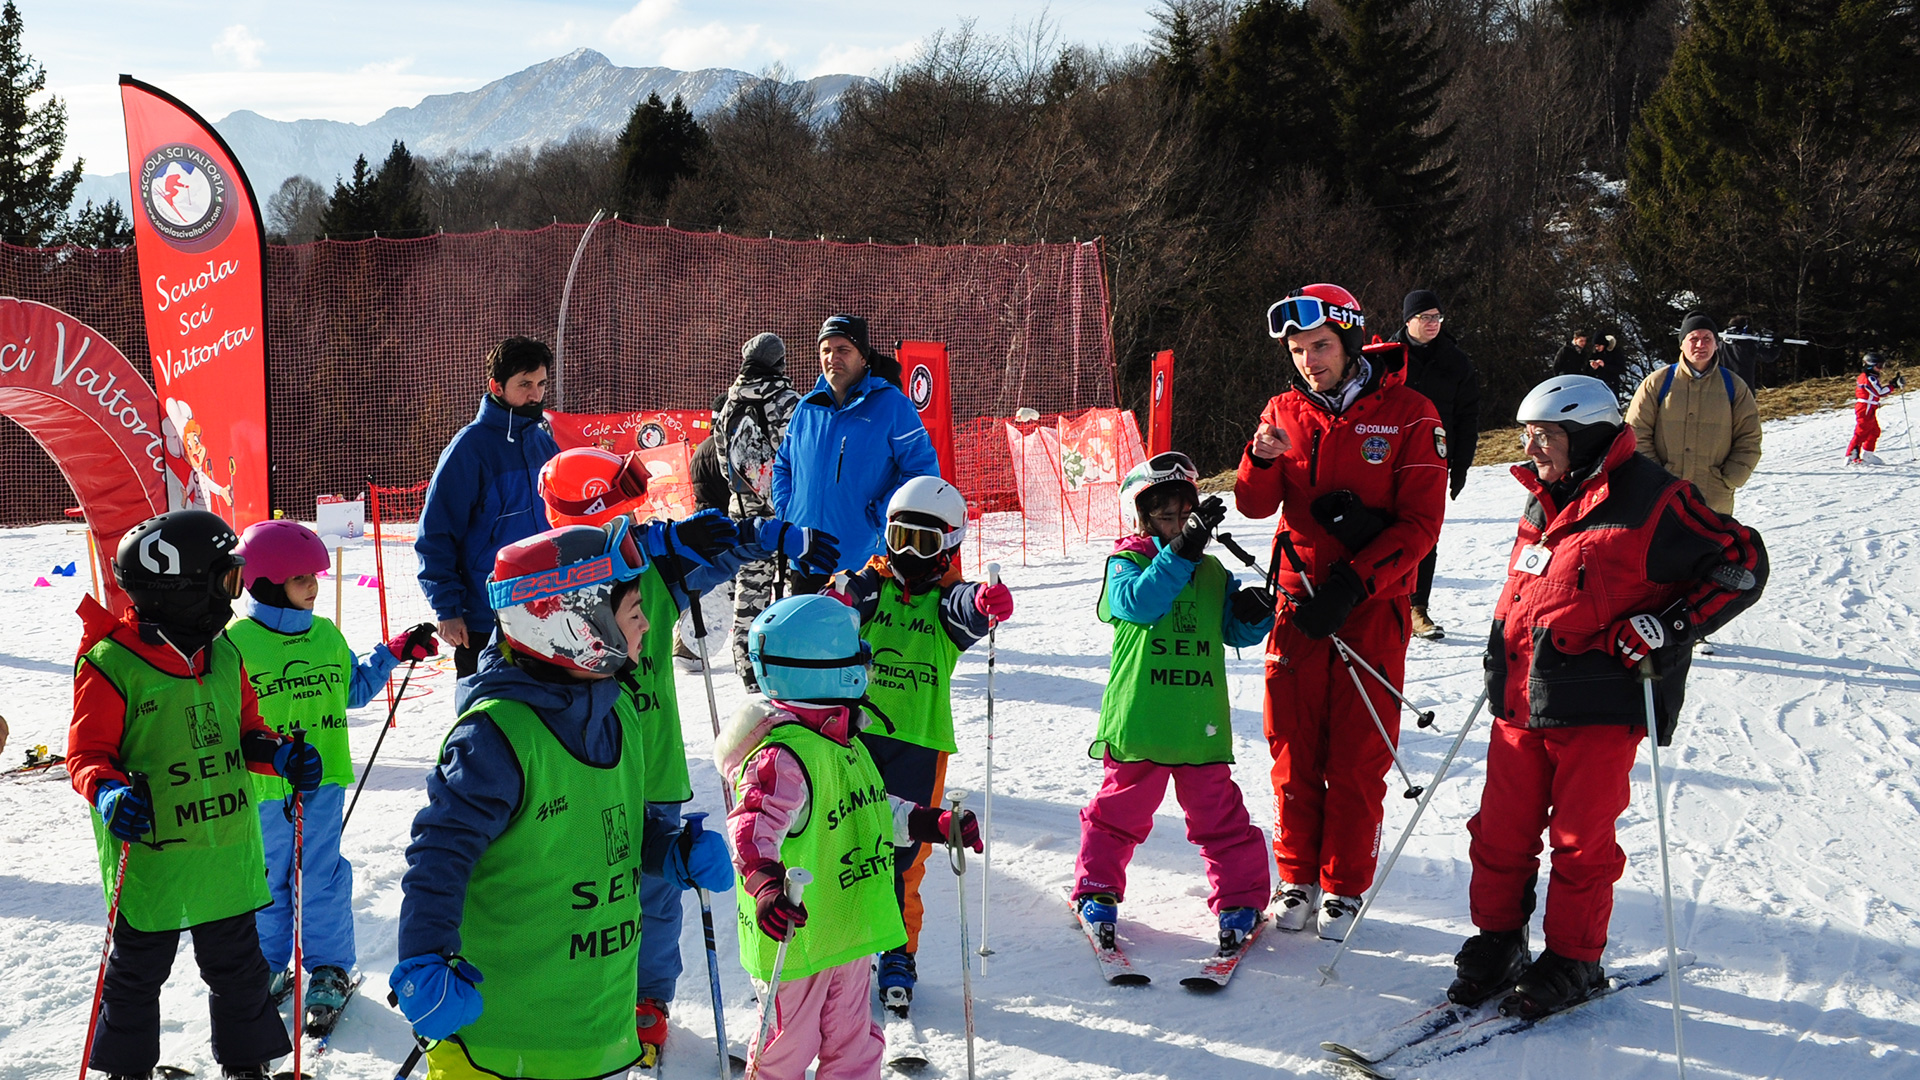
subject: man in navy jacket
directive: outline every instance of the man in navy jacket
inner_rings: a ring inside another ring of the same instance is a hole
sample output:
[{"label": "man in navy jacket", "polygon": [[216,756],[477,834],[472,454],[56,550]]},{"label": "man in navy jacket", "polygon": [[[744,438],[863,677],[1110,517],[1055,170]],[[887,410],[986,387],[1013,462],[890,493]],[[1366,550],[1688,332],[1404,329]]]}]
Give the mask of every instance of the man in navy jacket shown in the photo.
[{"label": "man in navy jacket", "polygon": [[[882,540],[887,503],[898,486],[918,475],[940,475],[933,445],[913,405],[900,389],[873,371],[865,318],[837,314],[824,322],[818,340],[823,375],[795,409],[775,460],[771,497],[777,516],[794,524],[823,530],[840,540],[839,569],[856,570],[885,549]],[[793,573],[794,594],[819,591],[827,576]]]},{"label": "man in navy jacket", "polygon": [[544,342],[517,335],[503,340],[487,356],[488,390],[473,421],[456,434],[441,455],[425,497],[415,545],[421,588],[439,620],[439,636],[453,645],[457,675],[471,675],[496,623],[487,598],[486,581],[499,548],[546,530],[547,524],[538,491],[538,473],[559,448],[542,423],[542,402],[553,358]]}]

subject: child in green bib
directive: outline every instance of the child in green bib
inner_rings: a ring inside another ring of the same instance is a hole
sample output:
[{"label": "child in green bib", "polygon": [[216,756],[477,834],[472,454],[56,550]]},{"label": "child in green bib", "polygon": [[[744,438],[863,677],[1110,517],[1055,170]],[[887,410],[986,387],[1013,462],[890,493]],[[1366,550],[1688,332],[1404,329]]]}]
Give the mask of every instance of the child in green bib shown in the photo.
[{"label": "child in green bib", "polygon": [[[983,849],[977,822],[970,810],[959,815],[889,796],[866,745],[856,736],[868,686],[869,645],[860,638],[855,615],[835,600],[819,595],[788,598],[768,607],[748,629],[749,658],[768,701],[750,704],[737,713],[716,744],[716,762],[739,795],[727,825],[743,887],[737,902],[741,962],[764,990],[782,941],[788,944],[775,1001],[776,1026],[765,1046],[755,1047],[749,1064],[766,1080],[801,1080],[816,1060],[819,1075],[844,1080],[877,1080],[881,1073],[885,1034],[871,1017],[872,955],[903,945],[906,934],[893,888],[894,848],[915,843],[946,843],[951,832],[975,852]],[[783,889],[788,870],[803,867],[815,875],[800,904],[793,903]]]},{"label": "child in green bib", "polygon": [[[322,540],[306,526],[286,519],[254,523],[242,533],[236,552],[245,561],[243,615],[229,624],[225,635],[241,652],[263,718],[276,731],[287,735],[297,728],[321,755],[324,769],[320,788],[303,799],[302,961],[310,980],[305,998],[308,1023],[327,1027],[345,1004],[356,959],[352,911],[352,866],[339,851],[346,791],[354,779],[345,713],[372,700],[400,659],[425,659],[438,651],[430,623],[375,646],[365,660],[356,660],[336,625],[314,614],[320,574],[328,568],[329,554]],[[289,963],[293,953],[293,827],[287,785],[276,777],[253,776],[273,903],[255,916],[262,952],[273,971],[276,1001],[291,993]]]},{"label": "child in green bib", "polygon": [[1130,855],[1147,834],[1170,781],[1186,816],[1188,838],[1201,848],[1209,883],[1209,908],[1218,918],[1221,952],[1233,952],[1258,924],[1270,887],[1270,867],[1261,831],[1253,825],[1231,771],[1234,755],[1223,650],[1260,643],[1272,625],[1274,600],[1260,588],[1241,590],[1233,575],[1203,550],[1226,512],[1219,497],[1198,500],[1197,471],[1183,453],[1163,453],[1130,471],[1122,485],[1121,504],[1135,509],[1137,533],[1120,540],[1108,560],[1097,616],[1114,627],[1111,669],[1090,756],[1103,761],[1103,783],[1081,815],[1081,841],[1073,888],[1074,906],[1100,943],[1111,948]]},{"label": "child in green bib", "polygon": [[[960,654],[1013,614],[1013,600],[1006,585],[964,582],[953,559],[965,537],[968,506],[956,487],[934,475],[907,480],[889,499],[884,536],[887,551],[823,594],[844,601],[860,615],[861,635],[874,652],[867,693],[874,707],[891,722],[887,732],[866,728],[858,734],[879,771],[889,795],[920,805],[941,805],[948,759],[956,750],[950,681]],[[907,943],[880,955],[877,984],[883,1005],[906,1017],[917,978],[915,958],[924,909],[919,893],[930,848],[915,842],[894,852],[894,892],[906,927]]]},{"label": "child in green bib", "polygon": [[302,792],[314,792],[322,780],[322,759],[313,746],[275,733],[262,719],[240,652],[221,633],[241,588],[242,562],[232,528],[207,511],[181,510],[150,519],[124,534],[113,561],[114,580],[133,602],[119,619],[89,597],[80,605],[84,631],[74,682],[74,708],[66,762],[75,789],[99,811],[94,826],[103,885],[118,909],[96,1024],[90,1018],[88,1066],[114,1077],[144,1078],[156,1067],[160,1051],[160,992],[177,957],[180,934],[191,933],[199,974],[208,985],[214,1055],[226,1077],[265,1080],[272,1060],[292,1051],[286,1031],[269,995],[269,970],[256,935],[254,913],[270,903],[251,774],[270,772]]}]

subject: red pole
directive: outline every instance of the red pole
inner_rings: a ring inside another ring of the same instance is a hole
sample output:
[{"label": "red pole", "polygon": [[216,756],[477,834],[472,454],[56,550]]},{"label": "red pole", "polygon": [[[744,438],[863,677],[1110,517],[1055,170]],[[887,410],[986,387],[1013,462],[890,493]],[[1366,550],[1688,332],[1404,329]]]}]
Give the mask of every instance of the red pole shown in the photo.
[{"label": "red pole", "polygon": [[104,979],[108,965],[117,919],[117,913],[127,868],[131,842],[123,840],[107,918],[107,926],[84,1044],[78,1080],[87,1080],[88,1065],[95,1036],[104,988]]},{"label": "red pole", "polygon": [[[290,792],[293,810],[293,969],[291,974],[293,990],[293,1063],[292,1080],[304,1080],[301,1068],[304,1021],[303,956],[303,836],[304,808],[300,792],[296,788]],[[297,726],[293,732],[296,755],[305,742],[305,730]]]},{"label": "red pole", "polygon": [[[379,489],[369,477],[368,482],[369,497],[376,556],[376,575],[380,582],[378,597],[382,641],[390,639],[386,599]],[[389,727],[397,726],[393,715],[394,691],[390,676],[386,683],[386,691],[389,708]]]}]

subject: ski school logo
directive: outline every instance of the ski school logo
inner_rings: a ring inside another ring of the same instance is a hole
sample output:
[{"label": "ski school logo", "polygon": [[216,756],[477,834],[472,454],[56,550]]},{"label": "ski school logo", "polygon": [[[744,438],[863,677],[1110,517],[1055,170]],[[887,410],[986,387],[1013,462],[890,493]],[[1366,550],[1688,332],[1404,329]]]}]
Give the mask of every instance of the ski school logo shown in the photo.
[{"label": "ski school logo", "polygon": [[650,422],[642,426],[637,434],[637,444],[644,449],[653,449],[664,445],[667,440],[666,433],[663,427],[659,424]]},{"label": "ski school logo", "polygon": [[232,231],[235,217],[229,195],[230,178],[209,154],[190,144],[174,143],[157,148],[142,162],[137,189],[148,221],[168,244],[186,253],[201,253],[219,245]]},{"label": "ski school logo", "polygon": [[216,709],[211,703],[198,703],[185,707],[190,739],[195,749],[206,749],[218,745],[223,741]]},{"label": "ski school logo", "polygon": [[909,382],[910,399],[917,410],[924,410],[930,402],[933,390],[930,369],[924,364],[917,364],[911,374]]},{"label": "ski school logo", "polygon": [[1386,438],[1376,435],[1366,438],[1361,446],[1361,453],[1364,459],[1370,464],[1381,464],[1387,459],[1391,446]]},{"label": "ski school logo", "polygon": [[1436,426],[1433,435],[1436,453],[1442,459],[1446,459],[1448,455],[1447,450],[1447,434],[1445,428]]},{"label": "ski school logo", "polygon": [[611,866],[627,860],[632,852],[627,812],[624,803],[618,803],[601,811],[607,863]]}]

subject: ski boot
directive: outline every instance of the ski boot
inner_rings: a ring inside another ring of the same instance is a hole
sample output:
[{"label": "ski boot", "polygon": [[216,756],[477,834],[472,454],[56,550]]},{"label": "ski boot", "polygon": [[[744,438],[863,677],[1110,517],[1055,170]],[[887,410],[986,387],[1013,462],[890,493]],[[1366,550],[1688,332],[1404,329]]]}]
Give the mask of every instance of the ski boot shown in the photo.
[{"label": "ski boot", "polygon": [[291,997],[293,990],[293,984],[290,970],[283,968],[274,971],[270,978],[269,991],[273,1004],[277,1007],[283,1004]]},{"label": "ski boot", "polygon": [[1325,940],[1344,941],[1356,919],[1362,903],[1360,898],[1333,895],[1323,897],[1318,922],[1318,936]]},{"label": "ski boot", "polygon": [[270,1080],[272,1076],[270,1062],[251,1065],[221,1065],[221,1074],[224,1080]]},{"label": "ski boot", "polygon": [[1291,932],[1299,932],[1306,927],[1317,906],[1319,891],[1317,885],[1288,883],[1282,879],[1271,902],[1280,908],[1276,920],[1276,925],[1279,929]]},{"label": "ski boot", "polygon": [[1504,1016],[1535,1020],[1584,1001],[1605,983],[1604,969],[1596,962],[1572,960],[1544,948],[1539,957],[1521,974],[1512,991],[1500,1002],[1499,1011]]},{"label": "ski boot", "polygon": [[878,961],[878,991],[882,1006],[904,1019],[908,1014],[917,978],[915,954],[902,950],[893,950],[880,954]]},{"label": "ski boot", "polygon": [[317,1037],[329,1033],[337,1023],[341,1012],[353,990],[353,984],[349,975],[344,969],[334,965],[322,965],[315,968],[310,975],[305,1002],[306,1010],[305,1029],[307,1034]]},{"label": "ski boot", "polygon": [[1229,956],[1237,952],[1258,925],[1259,913],[1255,908],[1242,906],[1223,909],[1218,916],[1219,942],[1219,955]]},{"label": "ski boot", "polygon": [[1082,919],[1093,927],[1097,941],[1102,949],[1111,950],[1116,947],[1117,899],[1112,894],[1084,894],[1076,899],[1076,910]]},{"label": "ski boot", "polygon": [[638,1063],[639,1067],[652,1069],[657,1066],[668,1030],[668,1007],[666,1003],[654,998],[643,998],[636,1007],[636,1026],[641,1045],[641,1055]]},{"label": "ski boot", "polygon": [[1465,1006],[1477,1006],[1496,993],[1509,988],[1517,981],[1531,959],[1525,928],[1501,932],[1484,931],[1466,940],[1456,956],[1456,977],[1446,992],[1450,1002]]}]

